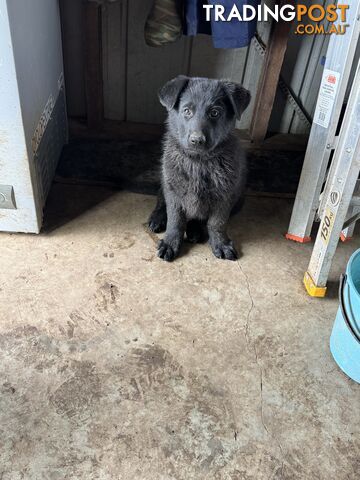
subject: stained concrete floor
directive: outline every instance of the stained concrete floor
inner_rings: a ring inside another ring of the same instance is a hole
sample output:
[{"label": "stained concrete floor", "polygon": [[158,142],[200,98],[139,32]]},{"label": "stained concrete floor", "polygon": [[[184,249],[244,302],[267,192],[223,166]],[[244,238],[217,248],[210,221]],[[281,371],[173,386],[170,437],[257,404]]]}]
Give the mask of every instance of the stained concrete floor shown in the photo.
[{"label": "stained concrete floor", "polygon": [[230,230],[243,255],[237,263],[215,260],[206,245],[186,246],[184,255],[171,265],[155,258],[155,238],[143,227],[155,198],[94,187],[54,185],[46,214],[46,231],[39,236],[1,234],[0,309],[0,480],[124,479],[167,480],[358,479],[360,470],[360,388],[339,371],[329,353],[328,342],[337,306],[336,280],[351,252],[360,246],[360,238],[339,247],[331,276],[329,296],[324,300],[308,298],[300,282],[309,259],[311,246],[291,243],[283,239],[291,209],[291,201],[249,197],[242,213],[232,219]]}]

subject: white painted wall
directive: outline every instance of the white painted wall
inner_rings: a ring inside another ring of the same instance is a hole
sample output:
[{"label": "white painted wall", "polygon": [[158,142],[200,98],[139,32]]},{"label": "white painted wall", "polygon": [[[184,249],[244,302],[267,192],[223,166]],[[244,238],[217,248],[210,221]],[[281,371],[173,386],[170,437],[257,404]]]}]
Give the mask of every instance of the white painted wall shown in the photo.
[{"label": "white painted wall", "polygon": [[33,136],[48,99],[52,94],[55,102],[59,92],[58,80],[63,69],[62,58],[60,21],[58,0],[0,0],[0,184],[12,185],[14,187],[17,210],[0,209],[0,231],[38,232],[41,226],[42,208],[39,199],[39,187],[37,183],[36,166],[31,144]]}]

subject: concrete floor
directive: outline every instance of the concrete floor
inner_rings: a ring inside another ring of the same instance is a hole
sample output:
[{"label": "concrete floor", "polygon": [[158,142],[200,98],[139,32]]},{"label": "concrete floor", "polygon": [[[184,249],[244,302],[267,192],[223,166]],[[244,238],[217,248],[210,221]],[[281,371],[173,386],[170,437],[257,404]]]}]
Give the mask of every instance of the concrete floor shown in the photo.
[{"label": "concrete floor", "polygon": [[[39,236],[1,234],[0,305],[0,480],[122,479],[166,480],[359,479],[360,469],[360,387],[340,372],[329,353],[328,342],[337,306],[335,282],[326,299],[311,299],[305,294],[301,281],[312,247],[283,240],[291,209],[291,201],[249,198],[242,213],[232,219],[230,230],[243,255],[239,262],[224,262],[213,258],[207,245],[185,247],[186,254],[170,265],[155,258],[156,238],[143,227],[155,198],[92,187],[55,185],[51,193],[46,218],[46,232]],[[339,247],[330,280],[336,281],[351,252],[360,246],[360,238]]]}]

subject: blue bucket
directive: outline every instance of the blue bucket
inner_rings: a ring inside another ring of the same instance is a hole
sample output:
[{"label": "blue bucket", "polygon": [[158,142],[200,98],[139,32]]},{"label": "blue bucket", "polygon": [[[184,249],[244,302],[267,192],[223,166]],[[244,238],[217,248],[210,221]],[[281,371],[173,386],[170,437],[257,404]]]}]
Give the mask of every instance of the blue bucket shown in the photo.
[{"label": "blue bucket", "polygon": [[347,265],[346,274],[341,276],[339,292],[339,301],[340,305],[336,317],[330,340],[330,349],[334,359],[343,372],[356,382],[360,383],[360,248],[351,257]]}]

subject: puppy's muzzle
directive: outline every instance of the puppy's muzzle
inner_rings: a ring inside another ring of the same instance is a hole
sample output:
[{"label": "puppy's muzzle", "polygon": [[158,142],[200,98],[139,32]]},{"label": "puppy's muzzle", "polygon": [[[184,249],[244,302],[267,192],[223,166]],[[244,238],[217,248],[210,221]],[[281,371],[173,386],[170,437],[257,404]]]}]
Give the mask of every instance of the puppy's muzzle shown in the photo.
[{"label": "puppy's muzzle", "polygon": [[204,134],[201,132],[194,132],[190,134],[189,139],[189,144],[194,147],[202,147],[204,146],[206,142],[206,138]]}]

